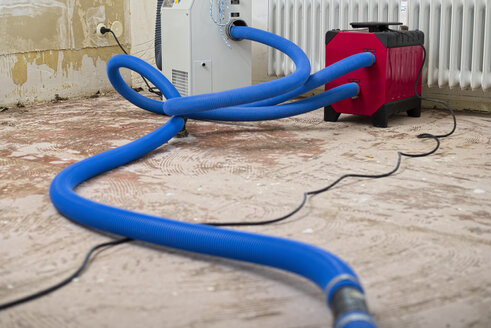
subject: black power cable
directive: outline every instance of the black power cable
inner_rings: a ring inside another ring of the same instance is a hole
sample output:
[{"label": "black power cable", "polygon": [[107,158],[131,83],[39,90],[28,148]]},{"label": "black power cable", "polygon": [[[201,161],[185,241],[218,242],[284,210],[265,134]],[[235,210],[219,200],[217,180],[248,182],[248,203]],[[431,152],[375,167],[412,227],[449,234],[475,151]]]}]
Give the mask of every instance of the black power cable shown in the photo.
[{"label": "black power cable", "polygon": [[[345,179],[350,178],[355,178],[378,179],[388,177],[396,173],[399,169],[401,165],[403,157],[414,158],[429,156],[437,152],[440,147],[441,143],[440,139],[451,136],[456,131],[457,125],[456,117],[453,109],[446,103],[440,100],[425,98],[418,94],[417,89],[419,80],[421,76],[426,61],[427,55],[424,45],[421,45],[424,54],[422,64],[417,77],[414,89],[417,97],[423,100],[434,102],[444,105],[449,111],[453,119],[453,129],[448,133],[440,135],[436,135],[425,133],[416,136],[420,139],[434,139],[437,145],[429,152],[418,154],[413,154],[398,152],[398,159],[395,168],[389,172],[377,175],[357,174],[345,174],[329,185],[321,189],[304,193],[302,201],[293,211],[281,217],[270,220],[251,222],[221,222],[203,223],[206,225],[221,227],[244,226],[256,226],[267,225],[283,221],[291,217],[300,211],[306,204],[309,196],[317,195],[328,191]],[[31,295],[5,304],[0,304],[0,310],[4,310],[8,308],[28,302],[46,295],[70,283],[73,279],[78,277],[84,271],[88,264],[91,256],[97,249],[115,246],[133,241],[133,239],[128,238],[124,238],[118,240],[97,245],[88,252],[82,264],[75,273],[61,282],[53,286]],[[113,32],[109,29],[124,52],[126,52]],[[399,33],[404,32],[395,31]]]},{"label": "black power cable", "polygon": [[[120,48],[123,52],[124,54],[128,54],[127,52],[120,42],[118,38],[115,34],[110,28],[102,27],[100,29],[101,34],[111,33]],[[152,87],[144,76],[140,74],[140,75],[147,87],[148,91],[159,96],[160,97],[162,97],[162,93],[154,86],[155,87]]]},{"label": "black power cable", "polygon": [[92,255],[98,250],[102,248],[110,247],[122,244],[132,240],[128,238],[122,239],[110,242],[106,242],[95,246],[91,249],[89,251],[80,267],[72,274],[67,278],[60,282],[50,287],[25,297],[4,304],[0,304],[0,310],[4,310],[17,305],[31,301],[49,294],[63,287],[71,282],[81,274],[86,268]]},{"label": "black power cable", "polygon": [[[439,150],[441,143],[440,139],[451,136],[456,131],[457,125],[457,120],[454,110],[444,101],[422,97],[418,92],[418,83],[421,77],[427,57],[427,53],[424,45],[420,45],[423,50],[423,60],[417,76],[414,88],[415,95],[420,99],[441,104],[447,108],[453,119],[453,127],[451,131],[445,134],[439,135],[435,135],[428,133],[424,133],[417,136],[420,139],[434,139],[437,145],[429,152],[418,154],[413,154],[398,152],[398,158],[396,166],[392,171],[382,174],[377,175],[355,174],[347,174],[342,176],[326,187],[321,189],[304,193],[303,198],[299,206],[289,213],[281,217],[271,220],[252,222],[243,222],[205,223],[208,225],[225,227],[226,226],[257,226],[271,224],[286,220],[300,211],[306,204],[309,196],[317,195],[326,192],[334,187],[346,178],[355,178],[378,179],[388,177],[396,173],[400,168],[403,157],[416,158],[430,156]],[[400,31],[390,30],[399,33],[405,33]]]}]

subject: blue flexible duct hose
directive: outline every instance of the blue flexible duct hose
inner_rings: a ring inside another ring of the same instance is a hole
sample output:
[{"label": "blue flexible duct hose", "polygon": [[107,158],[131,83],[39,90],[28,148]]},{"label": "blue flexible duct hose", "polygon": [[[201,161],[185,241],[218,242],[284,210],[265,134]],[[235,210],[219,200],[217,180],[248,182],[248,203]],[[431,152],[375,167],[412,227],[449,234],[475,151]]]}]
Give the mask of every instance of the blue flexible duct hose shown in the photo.
[{"label": "blue flexible duct hose", "polygon": [[[174,116],[163,126],[143,137],[124,146],[101,153],[70,166],[56,176],[50,187],[50,196],[54,205],[61,214],[79,223],[104,231],[144,241],[178,249],[264,265],[292,272],[309,279],[325,291],[328,303],[331,307],[334,295],[347,288],[362,293],[363,289],[351,268],[333,254],[319,248],[291,240],[172,220],[116,208],[86,199],[76,194],[74,188],[86,180],[139,158],[159,147],[175,136],[184,126],[186,117],[197,117],[235,120],[264,120],[297,115],[355,95],[359,92],[358,84],[350,83],[328,91],[314,97],[286,105],[262,107],[229,107],[261,100],[302,88],[308,78],[310,66],[306,57],[297,46],[290,42],[266,32],[246,27],[234,27],[230,30],[234,37],[259,41],[282,50],[296,62],[297,71],[288,77],[256,86],[209,95],[181,98],[174,86],[159,72],[144,62],[134,57],[122,55],[115,56],[108,62],[108,76],[115,89],[135,105],[157,113],[175,113],[184,117]],[[122,66],[131,69],[149,79],[163,94],[167,100],[166,104],[142,96],[130,88],[122,79],[119,70]],[[376,327],[369,315],[361,316],[351,309],[336,321],[336,328]]]},{"label": "blue flexible duct hose", "polygon": [[322,107],[326,106],[344,99],[356,96],[359,92],[359,86],[355,83],[348,83],[324,92],[315,96],[300,101],[278,106],[224,108],[190,115],[189,118],[206,120],[227,121],[257,121],[272,120],[295,116],[309,112]]},{"label": "blue flexible duct hose", "polygon": [[198,112],[250,103],[256,101],[270,98],[287,92],[303,85],[310,75],[311,68],[309,59],[301,49],[290,41],[276,35],[260,30],[248,27],[241,27],[237,26],[232,28],[231,35],[236,39],[246,39],[256,41],[270,46],[285,53],[292,59],[296,66],[295,72],[284,78],[247,87],[215,93],[187,97],[180,99],[171,99],[165,102],[163,106],[164,113],[168,115],[187,115]]},{"label": "blue flexible duct hose", "polygon": [[114,88],[129,101],[135,105],[146,110],[163,115],[162,105],[163,107],[163,102],[145,97],[132,89],[123,79],[119,71],[121,67],[127,68],[134,71],[139,72],[157,87],[163,94],[166,99],[180,98],[180,94],[170,81],[158,71],[150,65],[138,58],[127,55],[115,55],[108,61],[107,69],[108,76]]},{"label": "blue flexible duct hose", "polygon": [[296,89],[276,97],[244,105],[248,107],[258,107],[276,105],[297,97],[306,93],[307,92],[324,85],[348,73],[364,67],[369,67],[375,63],[375,56],[369,52],[359,53],[343,59],[329,66],[310,76],[306,83],[300,87]]},{"label": "blue flexible duct hose", "polygon": [[[302,114],[331,104],[344,99],[356,96],[360,90],[356,84],[350,83],[336,88],[307,99],[286,105],[276,106],[266,105],[251,107],[247,104],[242,106],[216,109],[192,114],[187,114],[186,117],[196,119],[224,121],[257,121],[278,119]],[[162,114],[163,102],[145,97],[140,94],[127,85],[118,70],[122,67],[133,70],[146,77],[161,90],[168,90],[166,99],[179,98],[176,100],[187,99],[181,98],[177,90],[168,79],[146,62],[136,57],[125,55],[117,55],[112,58],[107,68],[111,82],[116,90],[132,103],[144,109],[157,113]],[[288,100],[314,88],[351,71],[373,64],[374,60],[373,53],[362,53],[347,58],[311,76],[305,85],[283,96],[272,98],[274,103],[281,98],[280,102]],[[196,96],[190,106],[195,109],[202,105],[202,96]],[[270,99],[263,102],[269,103]]]}]

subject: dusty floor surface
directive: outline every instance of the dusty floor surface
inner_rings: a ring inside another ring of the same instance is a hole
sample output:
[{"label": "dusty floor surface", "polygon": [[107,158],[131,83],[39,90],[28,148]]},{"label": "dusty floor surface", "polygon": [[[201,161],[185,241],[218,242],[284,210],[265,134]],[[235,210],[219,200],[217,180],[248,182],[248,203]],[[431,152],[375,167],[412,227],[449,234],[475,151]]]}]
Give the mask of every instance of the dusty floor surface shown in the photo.
[{"label": "dusty floor surface", "polygon": [[[392,177],[381,180],[350,179],[328,193],[313,197],[303,211],[285,223],[244,230],[296,239],[325,248],[347,261],[359,275],[366,288],[371,309],[381,327],[491,327],[491,116],[459,112],[459,127],[455,135],[443,140],[440,152],[428,158],[404,159],[402,170]],[[209,122],[188,122],[189,138],[175,140],[137,162],[92,180],[78,188],[79,193],[94,200],[143,212],[194,222],[268,219],[284,214],[297,205],[303,192],[323,187],[347,172],[372,174],[390,171],[396,163],[396,151],[419,152],[433,148],[433,142],[417,140],[414,136],[423,132],[441,133],[449,130],[452,121],[444,111],[426,110],[419,120],[402,115],[392,118],[389,129],[372,128],[366,118],[343,116],[338,123],[322,123],[322,111],[274,122],[218,124]],[[41,299],[0,313],[0,327],[330,327],[332,318],[325,304],[323,294],[311,283],[293,275],[266,268],[135,243],[114,247],[99,255],[80,279],[59,291]],[[110,148],[127,143],[161,125],[167,118],[139,110],[114,94],[94,99],[77,100],[26,108],[10,109],[0,113],[0,303],[15,299],[59,281],[75,270],[90,247],[111,238],[73,223],[59,215],[50,203],[47,189],[54,176],[67,165]]]}]

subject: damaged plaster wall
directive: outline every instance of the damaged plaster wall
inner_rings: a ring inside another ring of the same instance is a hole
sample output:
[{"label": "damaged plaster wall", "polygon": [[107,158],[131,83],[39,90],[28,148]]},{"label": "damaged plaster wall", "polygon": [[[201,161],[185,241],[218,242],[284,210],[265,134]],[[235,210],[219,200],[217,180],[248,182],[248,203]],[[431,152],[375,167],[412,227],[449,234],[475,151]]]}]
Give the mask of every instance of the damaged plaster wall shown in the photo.
[{"label": "damaged plaster wall", "polygon": [[[0,73],[0,106],[9,106],[19,103],[31,103],[53,100],[58,93],[59,97],[70,97],[85,96],[112,89],[105,73],[106,63],[114,55],[121,52],[110,35],[100,37],[96,33],[96,27],[100,22],[110,26],[113,21],[121,21],[126,28],[120,41],[127,46],[129,42],[129,0],[0,0]],[[129,81],[129,72],[124,72],[125,79]]]},{"label": "damaged plaster wall", "polygon": [[[130,0],[131,20],[131,54],[142,59],[155,66],[154,44],[155,38],[155,18],[156,14],[157,0],[148,1]],[[132,72],[132,83],[133,87],[141,87],[145,89],[147,88],[142,79],[141,76],[134,72]]]}]

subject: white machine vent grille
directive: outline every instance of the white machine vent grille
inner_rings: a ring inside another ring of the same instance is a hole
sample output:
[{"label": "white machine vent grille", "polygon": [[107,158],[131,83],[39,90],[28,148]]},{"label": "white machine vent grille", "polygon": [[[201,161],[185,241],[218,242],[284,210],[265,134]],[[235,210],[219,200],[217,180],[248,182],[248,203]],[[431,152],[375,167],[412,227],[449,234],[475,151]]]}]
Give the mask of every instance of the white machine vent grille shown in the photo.
[{"label": "white machine vent grille", "polygon": [[[405,9],[406,1],[396,0],[296,0],[269,0],[269,6],[268,27],[269,31],[291,40],[302,48],[310,59],[313,73],[318,71],[325,67],[325,35],[328,30],[335,29],[350,29],[350,22],[365,21],[399,21],[401,12],[401,2]],[[295,68],[293,62],[286,56],[279,51],[270,49],[269,53],[268,72],[269,76],[280,76],[287,75],[293,72]]]},{"label": "white machine vent grille", "polygon": [[428,58],[425,77],[429,87],[433,86],[468,89],[481,89],[485,91],[491,89],[491,0],[410,0],[408,16],[409,20],[408,25],[410,29],[419,29],[425,32],[425,40],[428,53]]},{"label": "white machine vent grille", "polygon": [[188,96],[189,94],[189,76],[188,72],[177,70],[172,69],[172,83],[183,97]]}]

